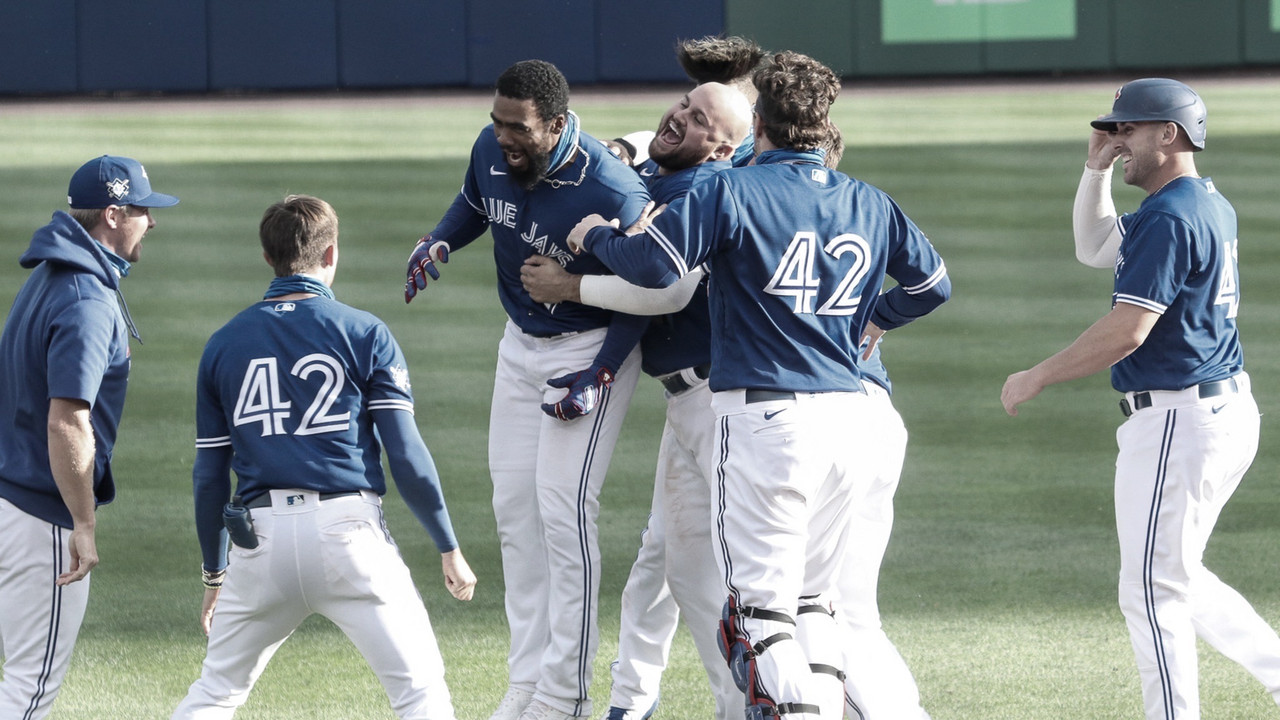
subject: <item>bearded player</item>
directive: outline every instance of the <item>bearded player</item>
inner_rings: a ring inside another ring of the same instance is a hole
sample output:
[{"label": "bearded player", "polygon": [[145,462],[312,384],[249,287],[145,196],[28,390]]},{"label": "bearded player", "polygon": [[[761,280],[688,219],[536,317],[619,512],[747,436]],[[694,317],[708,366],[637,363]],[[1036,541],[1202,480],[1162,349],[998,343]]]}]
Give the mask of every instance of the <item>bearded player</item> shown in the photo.
[{"label": "bearded player", "polygon": [[[623,594],[618,658],[612,666],[611,704],[605,720],[636,720],[650,717],[656,707],[661,676],[682,613],[710,679],[719,720],[735,716],[743,700],[718,653],[713,630],[723,598],[711,542],[712,518],[709,481],[714,454],[714,421],[707,382],[710,365],[710,330],[705,275],[691,272],[675,286],[659,291],[640,289],[613,275],[571,275],[547,259],[534,257],[522,268],[522,280],[533,298],[547,303],[571,300],[630,313],[655,315],[642,339],[642,369],[662,383],[667,400],[666,419],[659,451],[651,515]],[[737,142],[749,131],[751,108],[741,92],[716,82],[694,87],[665,113],[644,152],[648,158],[636,167],[656,203],[668,203],[684,196],[690,188],[729,168]]]},{"label": "bearded player", "polygon": [[489,459],[495,516],[502,549],[507,618],[511,634],[508,689],[491,720],[555,720],[589,715],[592,666],[597,646],[597,597],[600,573],[598,534],[599,493],[640,369],[635,348],[648,320],[571,302],[545,304],[533,300],[521,285],[520,270],[527,258],[542,254],[578,273],[608,272],[598,260],[569,253],[564,237],[584,213],[600,212],[630,225],[650,199],[637,174],[614,157],[601,142],[583,132],[568,105],[568,83],[552,64],[532,59],[514,64],[498,78],[489,126],[477,137],[461,192],[431,234],[419,242],[409,262],[406,302],[441,274],[435,264],[488,231],[492,235],[499,296],[509,318],[499,347],[489,431]]},{"label": "bearded player", "polygon": [[[870,354],[880,334],[930,312],[950,296],[945,267],[930,243],[885,193],[824,166],[820,146],[830,136],[829,107],[840,90],[836,75],[816,60],[796,53],[778,53],[753,79],[759,93],[754,124],[757,164],[719,174],[655,217],[643,237],[628,237],[598,217],[585,218],[570,237],[570,244],[596,255],[623,278],[646,287],[667,286],[705,262],[709,268],[712,339],[711,387],[717,420],[717,557],[729,594],[721,625],[722,646],[746,699],[748,716],[833,720],[844,715],[842,661],[830,600],[836,568],[845,559],[852,502],[866,476],[859,470],[876,450],[860,438],[872,415],[855,358]],[[886,270],[899,284],[879,297],[880,281]]]}]

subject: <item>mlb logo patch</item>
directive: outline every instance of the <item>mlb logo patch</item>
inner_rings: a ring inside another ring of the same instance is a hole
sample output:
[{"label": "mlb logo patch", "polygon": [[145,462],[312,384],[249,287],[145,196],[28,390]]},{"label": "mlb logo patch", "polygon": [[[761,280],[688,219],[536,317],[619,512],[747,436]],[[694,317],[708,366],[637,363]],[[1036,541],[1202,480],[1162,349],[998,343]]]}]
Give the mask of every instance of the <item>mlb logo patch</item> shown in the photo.
[{"label": "mlb logo patch", "polygon": [[286,503],[288,506],[301,505],[305,503],[306,499],[306,495],[291,495],[286,497]]}]

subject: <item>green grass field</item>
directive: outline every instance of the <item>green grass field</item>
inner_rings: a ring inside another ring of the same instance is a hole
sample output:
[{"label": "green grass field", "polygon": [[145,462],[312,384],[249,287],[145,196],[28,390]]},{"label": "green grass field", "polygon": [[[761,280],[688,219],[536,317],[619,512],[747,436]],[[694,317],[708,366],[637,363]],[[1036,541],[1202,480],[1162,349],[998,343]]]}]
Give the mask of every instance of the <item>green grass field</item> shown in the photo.
[{"label": "green grass field", "polygon": [[[413,241],[433,225],[458,190],[474,135],[488,119],[485,95],[295,99],[0,103],[0,303],[6,310],[25,274],[16,263],[32,232],[62,203],[68,177],[81,162],[104,152],[139,157],[159,190],[181,196],[181,206],[163,211],[124,290],[146,345],[134,345],[132,385],[115,460],[120,499],[99,511],[100,564],[78,648],[53,716],[64,719],[165,718],[197,675],[205,646],[197,621],[201,595],[190,499],[195,367],[206,337],[238,310],[260,297],[271,276],[255,240],[261,210],[290,191],[329,199],[341,215],[343,255],[336,288],[338,298],[384,317],[403,345],[414,373],[418,423],[439,465],[462,546],[480,579],[474,602],[458,603],[444,591],[433,546],[397,496],[388,499],[388,517],[435,622],[459,719],[486,719],[506,684],[503,588],[486,471],[486,425],[496,347],[503,326],[487,239],[453,255],[442,280],[408,308],[402,301],[403,265]],[[1103,375],[1049,389],[1012,420],[999,407],[1003,379],[1066,345],[1109,307],[1110,273],[1080,267],[1073,259],[1069,210],[1084,159],[1089,119],[1107,110],[1117,81],[847,88],[835,113],[848,145],[841,168],[889,191],[928,234],[948,262],[954,299],[932,316],[888,337],[884,352],[911,440],[881,587],[886,627],[916,672],[926,706],[937,720],[1121,719],[1141,716],[1137,677],[1114,591],[1118,563],[1110,504],[1118,398]],[[1210,108],[1208,150],[1196,159],[1239,210],[1244,301],[1240,315],[1249,369],[1263,413],[1280,408],[1280,204],[1275,201],[1280,148],[1280,87],[1270,81],[1205,77],[1194,81]],[[359,655],[333,626],[314,617],[282,648],[239,716],[245,720],[391,718],[383,692]],[[601,711],[608,703],[608,664],[615,650],[619,596],[647,513],[664,400],[657,382],[643,380],[602,496],[601,646],[591,695]],[[1210,543],[1207,564],[1280,624],[1280,455],[1273,416],[1264,414],[1262,451]],[[1220,720],[1280,717],[1259,683],[1206,647],[1202,653],[1203,714]],[[683,89],[671,87],[652,94],[582,93],[572,102],[588,132],[604,138],[651,126]],[[681,631],[665,681],[659,720],[710,718],[711,702],[691,641]],[[1121,209],[1136,208],[1141,193],[1125,187],[1117,193]]]}]

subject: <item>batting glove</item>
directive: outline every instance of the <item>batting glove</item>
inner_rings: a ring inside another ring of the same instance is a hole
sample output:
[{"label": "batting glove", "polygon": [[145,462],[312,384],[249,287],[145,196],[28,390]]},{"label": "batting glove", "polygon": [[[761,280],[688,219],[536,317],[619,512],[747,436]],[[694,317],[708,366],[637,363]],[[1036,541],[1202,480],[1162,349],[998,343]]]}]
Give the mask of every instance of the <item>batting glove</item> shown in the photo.
[{"label": "batting glove", "polygon": [[547,385],[557,388],[567,388],[568,392],[563,399],[554,404],[542,403],[541,408],[546,414],[564,421],[569,421],[588,414],[593,411],[605,389],[614,381],[615,371],[597,363],[587,369],[548,380]]},{"label": "batting glove", "polygon": [[408,261],[407,278],[405,286],[405,302],[409,303],[419,291],[426,288],[428,281],[428,276],[433,280],[439,280],[440,274],[434,262],[447,263],[450,248],[447,242],[434,240],[429,234],[418,241]]}]

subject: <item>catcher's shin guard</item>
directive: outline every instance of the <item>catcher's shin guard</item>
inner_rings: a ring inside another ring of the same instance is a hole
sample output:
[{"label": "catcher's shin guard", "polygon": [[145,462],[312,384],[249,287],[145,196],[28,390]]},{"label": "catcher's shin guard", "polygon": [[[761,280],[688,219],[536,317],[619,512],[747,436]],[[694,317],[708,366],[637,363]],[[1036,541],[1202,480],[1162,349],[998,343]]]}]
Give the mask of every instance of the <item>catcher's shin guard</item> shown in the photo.
[{"label": "catcher's shin guard", "polygon": [[813,675],[810,684],[820,707],[822,720],[838,720],[843,717],[845,673],[842,668],[843,656],[839,641],[840,631],[830,604],[820,595],[800,598],[796,620],[796,638],[809,662],[809,667]]},{"label": "catcher's shin guard", "polygon": [[[799,702],[777,702],[774,695],[795,695],[796,687],[783,688],[777,653],[767,652],[775,645],[794,645],[794,637],[790,631],[797,623],[784,613],[749,607],[738,606],[734,597],[730,596],[724,607],[718,635],[720,649],[728,664],[736,684],[746,697],[746,719],[761,720],[765,718],[818,718],[818,706]],[[763,639],[754,642],[755,636]]]}]

